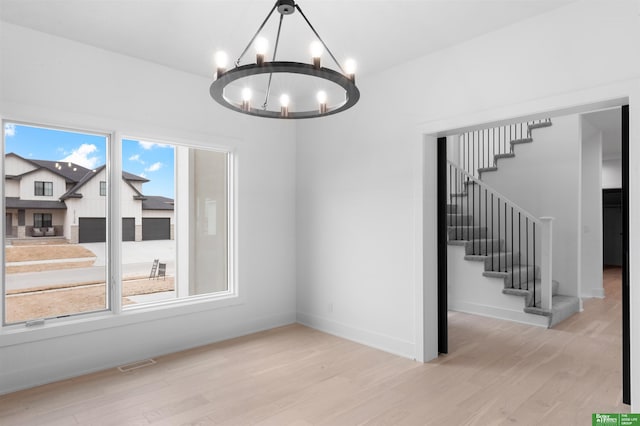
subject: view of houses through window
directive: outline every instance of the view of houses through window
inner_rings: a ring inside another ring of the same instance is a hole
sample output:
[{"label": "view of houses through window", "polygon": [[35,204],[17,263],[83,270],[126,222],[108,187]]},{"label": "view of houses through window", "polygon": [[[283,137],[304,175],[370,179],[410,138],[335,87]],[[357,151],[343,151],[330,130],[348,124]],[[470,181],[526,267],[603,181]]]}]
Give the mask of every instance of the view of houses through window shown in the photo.
[{"label": "view of houses through window", "polygon": [[108,214],[109,182],[107,163],[108,135],[82,133],[7,123],[5,127],[4,184],[5,225],[4,322],[8,324],[44,318],[54,318],[109,309],[110,292],[105,283],[110,262],[107,246],[109,223],[121,221],[121,239],[112,243],[120,246],[122,304],[124,308],[194,296],[229,291],[228,175],[228,153],[127,138],[121,141],[122,150],[119,206],[120,218],[110,218]]}]

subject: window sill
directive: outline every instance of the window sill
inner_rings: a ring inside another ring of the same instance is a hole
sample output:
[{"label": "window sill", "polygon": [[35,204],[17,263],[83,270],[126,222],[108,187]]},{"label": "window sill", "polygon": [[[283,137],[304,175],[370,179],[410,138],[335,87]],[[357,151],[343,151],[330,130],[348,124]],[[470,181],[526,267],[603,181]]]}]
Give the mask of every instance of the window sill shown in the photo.
[{"label": "window sill", "polygon": [[118,314],[107,311],[77,315],[69,318],[47,320],[43,326],[27,327],[23,324],[12,325],[6,326],[0,330],[0,348],[12,346],[90,332],[98,330],[124,326],[191,314],[243,304],[244,300],[236,294],[226,294],[211,296],[195,296],[191,298],[176,301],[156,303],[127,309]]}]

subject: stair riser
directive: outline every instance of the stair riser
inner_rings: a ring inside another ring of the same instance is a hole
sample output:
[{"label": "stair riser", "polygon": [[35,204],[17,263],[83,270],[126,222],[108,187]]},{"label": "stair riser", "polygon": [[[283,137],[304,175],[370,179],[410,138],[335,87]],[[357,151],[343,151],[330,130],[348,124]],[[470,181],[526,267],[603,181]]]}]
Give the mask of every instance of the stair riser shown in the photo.
[{"label": "stair riser", "polygon": [[509,268],[513,265],[519,265],[520,261],[518,257],[518,253],[514,253],[513,256],[509,253],[503,253],[499,254],[495,254],[491,256],[485,260],[485,271],[503,271],[507,268]]},{"label": "stair riser", "polygon": [[482,239],[474,242],[470,241],[465,245],[465,255],[485,255],[488,253],[497,252],[503,249],[502,243],[496,240],[490,240],[485,243]]},{"label": "stair riser", "polygon": [[533,283],[536,277],[535,272],[533,267],[529,267],[520,270],[520,272],[516,271],[512,274],[510,273],[506,276],[504,280],[505,284],[505,288],[513,288],[532,289]]},{"label": "stair riser", "polygon": [[469,224],[473,224],[473,221],[470,215],[452,214],[448,214],[447,217],[447,225],[450,226],[459,226]]},{"label": "stair riser", "polygon": [[468,240],[482,238],[486,238],[487,234],[487,229],[483,227],[459,227],[448,228],[448,236],[450,240]]}]

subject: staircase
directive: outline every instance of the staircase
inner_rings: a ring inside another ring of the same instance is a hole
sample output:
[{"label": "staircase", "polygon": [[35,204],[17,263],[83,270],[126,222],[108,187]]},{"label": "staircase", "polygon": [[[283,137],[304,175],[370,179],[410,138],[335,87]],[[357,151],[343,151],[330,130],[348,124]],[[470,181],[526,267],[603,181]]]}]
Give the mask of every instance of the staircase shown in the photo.
[{"label": "staircase", "polygon": [[515,145],[533,142],[532,130],[553,125],[549,119],[466,133],[459,137],[459,166],[449,162],[448,167],[449,202],[447,208],[448,244],[464,248],[464,261],[480,263],[483,277],[495,283],[496,291],[500,291],[509,298],[522,298],[522,311],[518,320],[551,327],[570,316],[579,310],[579,298],[558,294],[559,283],[551,278],[552,262],[552,219],[535,217],[482,181],[482,174],[498,172],[498,161],[515,157]]}]

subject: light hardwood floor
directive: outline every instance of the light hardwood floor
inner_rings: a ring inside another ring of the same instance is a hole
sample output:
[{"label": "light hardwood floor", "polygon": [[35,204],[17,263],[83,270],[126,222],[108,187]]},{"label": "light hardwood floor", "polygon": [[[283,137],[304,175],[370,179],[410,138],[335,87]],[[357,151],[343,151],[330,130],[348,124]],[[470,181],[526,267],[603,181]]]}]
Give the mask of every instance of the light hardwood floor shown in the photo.
[{"label": "light hardwood floor", "polygon": [[147,425],[316,425],[382,424],[387,425],[461,425],[526,424],[588,425],[593,412],[628,412],[629,408],[621,403],[620,269],[605,270],[606,299],[585,300],[585,310],[550,330],[458,313],[450,313],[450,354],[424,365],[298,325],[293,325],[158,358],[155,365],[124,373],[114,369],[7,395],[0,397],[0,425]]}]

